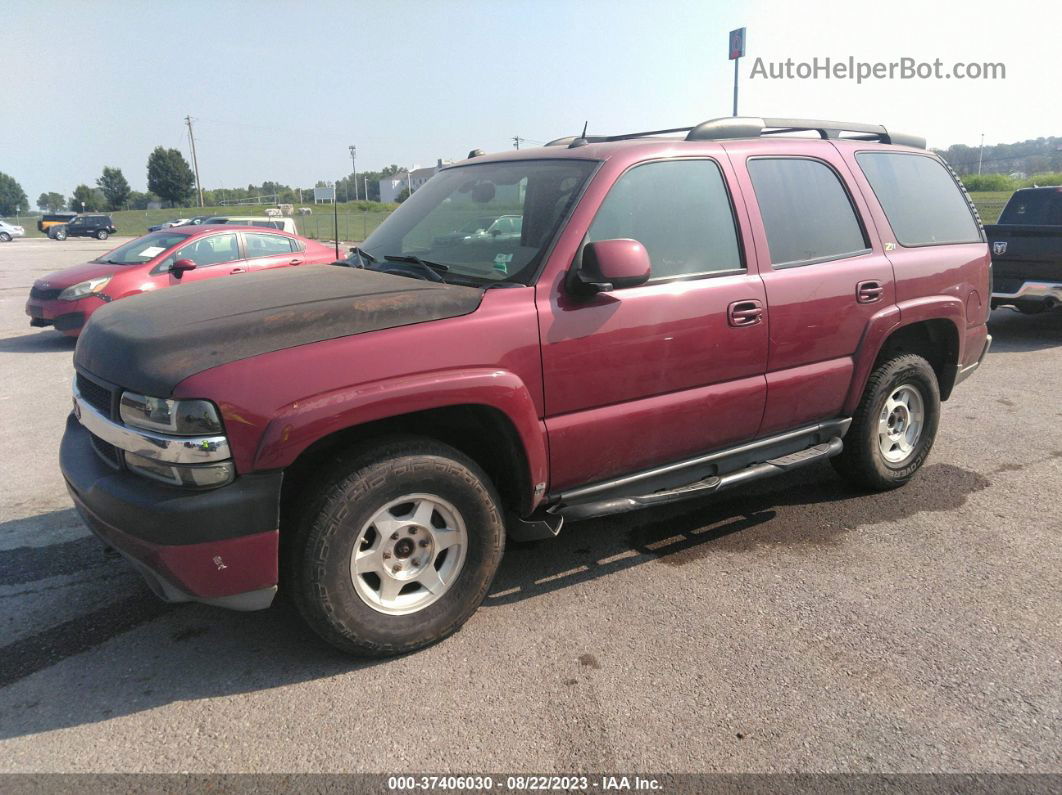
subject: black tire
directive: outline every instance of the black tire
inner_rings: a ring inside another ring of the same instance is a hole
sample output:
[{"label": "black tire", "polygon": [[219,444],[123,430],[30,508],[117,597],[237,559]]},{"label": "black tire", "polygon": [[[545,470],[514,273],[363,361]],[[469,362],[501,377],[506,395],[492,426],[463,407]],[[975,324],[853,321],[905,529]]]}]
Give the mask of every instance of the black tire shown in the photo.
[{"label": "black tire", "polygon": [[108,233],[105,229],[101,229],[96,232],[96,238],[101,241],[108,239]]},{"label": "black tire", "polygon": [[[287,549],[285,585],[304,619],[325,641],[346,652],[367,656],[386,656],[409,652],[439,641],[456,631],[475,611],[485,597],[504,553],[505,531],[498,495],[484,472],[473,460],[447,445],[420,437],[389,437],[335,459],[321,486],[306,495],[296,511],[295,534]],[[359,534],[385,505],[413,494],[438,495],[458,511],[467,531],[467,543],[462,564],[448,589],[427,606],[405,615],[391,615],[374,608],[356,589],[351,572],[351,559]]]},{"label": "black tire", "polygon": [[53,227],[54,233],[49,229],[49,236],[56,240],[62,241],[67,239],[67,230],[63,227]]},{"label": "black tire", "polygon": [[[871,375],[844,442],[843,452],[831,460],[838,473],[858,487],[878,491],[894,489],[907,483],[922,466],[929,454],[936,436],[940,414],[940,394],[936,373],[923,357],[913,354],[901,354],[881,363]],[[916,389],[922,402],[922,426],[920,434],[908,453],[899,461],[888,460],[879,443],[879,426],[887,401],[903,387]]]},{"label": "black tire", "polygon": [[6,232],[0,232],[0,242],[9,242],[13,239],[10,234]]}]

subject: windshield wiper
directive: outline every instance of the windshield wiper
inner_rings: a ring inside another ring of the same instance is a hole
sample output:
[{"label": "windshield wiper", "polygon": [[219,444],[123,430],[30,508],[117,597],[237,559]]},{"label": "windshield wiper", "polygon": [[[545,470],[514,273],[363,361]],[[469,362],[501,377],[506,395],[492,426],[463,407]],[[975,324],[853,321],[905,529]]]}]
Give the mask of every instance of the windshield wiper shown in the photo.
[{"label": "windshield wiper", "polygon": [[359,259],[371,264],[377,261],[373,256],[359,247],[350,247],[349,252],[359,258]]},{"label": "windshield wiper", "polygon": [[386,261],[406,263],[416,265],[433,281],[445,283],[445,279],[440,275],[440,272],[449,272],[449,267],[447,265],[426,260],[414,255],[384,255]]}]

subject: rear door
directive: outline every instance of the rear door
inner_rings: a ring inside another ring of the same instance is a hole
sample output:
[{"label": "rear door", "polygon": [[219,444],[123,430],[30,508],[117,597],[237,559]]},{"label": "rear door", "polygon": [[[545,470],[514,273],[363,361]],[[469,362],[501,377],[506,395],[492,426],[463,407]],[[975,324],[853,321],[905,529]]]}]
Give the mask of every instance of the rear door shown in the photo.
[{"label": "rear door", "polygon": [[[568,295],[563,280],[538,282],[546,415],[553,491],[683,459],[754,436],[762,416],[768,328],[756,311],[765,305],[764,287],[743,254],[748,232],[742,215],[737,215],[726,184],[729,165],[707,157],[667,159],[636,164],[617,177],[587,228],[584,242],[630,237],[644,244],[651,258],[652,277],[649,283],[585,298]],[[749,312],[733,314],[743,305]]]},{"label": "rear door", "polygon": [[892,265],[882,251],[862,196],[848,188],[849,171],[834,147],[826,141],[779,141],[726,144],[736,165],[749,208],[766,298],[770,335],[766,403],[759,435],[768,435],[840,415],[853,376],[855,355],[872,320],[879,313],[894,312],[895,295]]},{"label": "rear door", "polygon": [[252,232],[246,231],[240,233],[244,240],[246,263],[246,267],[250,270],[260,270],[298,265],[304,261],[304,256],[298,249],[297,241],[284,235],[265,232]]}]

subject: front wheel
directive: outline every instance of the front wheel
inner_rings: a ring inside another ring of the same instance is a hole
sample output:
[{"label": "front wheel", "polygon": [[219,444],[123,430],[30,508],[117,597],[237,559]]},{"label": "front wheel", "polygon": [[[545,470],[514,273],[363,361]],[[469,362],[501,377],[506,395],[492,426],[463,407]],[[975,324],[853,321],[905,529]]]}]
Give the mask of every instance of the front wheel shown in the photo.
[{"label": "front wheel", "polygon": [[101,229],[96,232],[96,238],[101,241],[108,239],[108,231]]},{"label": "front wheel", "polygon": [[56,240],[63,241],[67,239],[67,231],[63,228],[55,228],[55,232],[50,234],[51,237]]},{"label": "front wheel", "polygon": [[477,464],[455,449],[431,440],[400,436],[337,460],[325,484],[302,504],[299,527],[290,548],[290,586],[299,611],[310,626],[327,641],[345,651],[361,655],[382,656],[409,652],[443,639],[458,629],[483,601],[504,552],[505,531],[496,491]]},{"label": "front wheel", "polygon": [[902,354],[883,362],[872,373],[850,428],[844,439],[844,449],[840,455],[832,459],[835,469],[849,481],[860,487],[881,491],[900,487],[911,479],[927,458],[934,442],[940,416],[940,394],[935,372],[923,357],[912,354]]},{"label": "front wheel", "polygon": [[12,236],[6,232],[0,232],[0,242],[9,242],[12,240]]}]

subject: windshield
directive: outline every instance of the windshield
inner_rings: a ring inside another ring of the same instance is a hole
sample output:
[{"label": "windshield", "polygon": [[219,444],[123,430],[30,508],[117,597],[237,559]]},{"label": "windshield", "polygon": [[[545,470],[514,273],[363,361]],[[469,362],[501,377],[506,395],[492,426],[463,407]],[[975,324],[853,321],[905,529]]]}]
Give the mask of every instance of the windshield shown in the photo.
[{"label": "windshield", "polygon": [[154,258],[187,239],[188,233],[180,234],[168,229],[163,231],[152,233],[125,244],[98,258],[94,262],[124,265],[142,264]]},{"label": "windshield", "polygon": [[478,164],[444,169],[419,188],[364,242],[359,250],[373,260],[366,267],[378,267],[390,257],[418,258],[441,269],[446,282],[482,284],[498,281],[529,283],[542,256],[596,164],[592,161],[566,159],[562,160],[527,160]]}]

